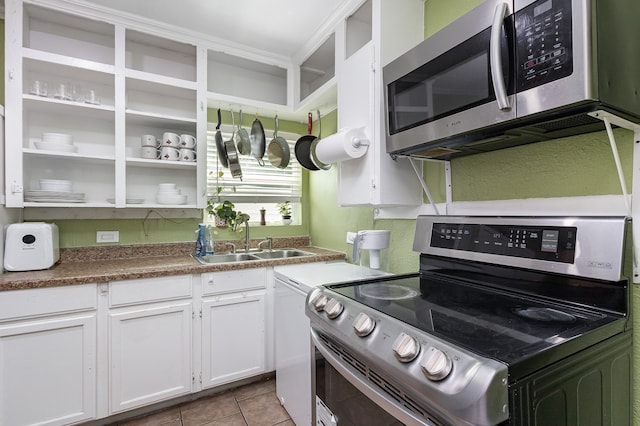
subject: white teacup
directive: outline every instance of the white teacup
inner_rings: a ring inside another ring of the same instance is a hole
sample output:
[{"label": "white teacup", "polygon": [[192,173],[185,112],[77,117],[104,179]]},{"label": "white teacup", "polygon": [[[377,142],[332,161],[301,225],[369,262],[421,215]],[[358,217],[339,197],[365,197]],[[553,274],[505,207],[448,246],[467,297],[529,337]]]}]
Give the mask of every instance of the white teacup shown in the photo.
[{"label": "white teacup", "polygon": [[185,148],[181,148],[180,151],[180,161],[188,162],[192,162],[196,161],[196,151],[189,149]]},{"label": "white teacup", "polygon": [[160,150],[155,146],[148,146],[146,145],[141,147],[141,157],[147,159],[159,159],[160,157]]},{"label": "white teacup", "polygon": [[181,147],[180,146],[180,136],[177,134],[168,132],[164,132],[163,134],[162,147],[167,146],[177,148]]},{"label": "white teacup", "polygon": [[163,146],[161,149],[161,153],[160,155],[161,159],[166,160],[174,161],[178,161],[180,157],[180,150],[176,148],[169,146]]},{"label": "white teacup", "polygon": [[187,134],[184,134],[180,135],[180,145],[181,149],[183,148],[194,149],[197,141],[195,137],[191,135]]},{"label": "white teacup", "polygon": [[141,145],[144,146],[154,147],[158,146],[157,144],[157,140],[155,136],[150,134],[146,134],[141,136]]}]

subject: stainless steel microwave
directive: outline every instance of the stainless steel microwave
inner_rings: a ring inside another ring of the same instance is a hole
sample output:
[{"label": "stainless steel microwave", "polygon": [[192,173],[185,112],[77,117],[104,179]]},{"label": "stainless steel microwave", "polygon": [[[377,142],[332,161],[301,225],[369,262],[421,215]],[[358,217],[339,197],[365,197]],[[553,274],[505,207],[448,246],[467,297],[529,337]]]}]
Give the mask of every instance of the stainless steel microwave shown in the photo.
[{"label": "stainless steel microwave", "polygon": [[387,152],[393,156],[402,155],[446,159],[603,129],[602,121],[589,114],[602,109],[634,122],[640,122],[640,51],[637,45],[640,35],[637,19],[640,14],[640,0],[486,0],[478,6],[383,68],[386,101]]}]

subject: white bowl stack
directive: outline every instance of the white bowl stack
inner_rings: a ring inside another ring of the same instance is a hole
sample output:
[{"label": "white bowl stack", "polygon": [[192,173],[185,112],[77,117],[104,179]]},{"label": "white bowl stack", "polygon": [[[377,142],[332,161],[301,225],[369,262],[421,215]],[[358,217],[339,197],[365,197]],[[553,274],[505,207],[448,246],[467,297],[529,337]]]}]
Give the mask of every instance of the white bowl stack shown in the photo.
[{"label": "white bowl stack", "polygon": [[75,146],[73,140],[73,136],[69,134],[57,133],[43,133],[41,141],[34,141],[36,148],[43,150],[66,152],[77,152],[77,146]]},{"label": "white bowl stack", "polygon": [[186,204],[187,200],[187,195],[183,195],[180,190],[175,183],[160,183],[156,197],[157,204],[175,205],[179,205]]}]

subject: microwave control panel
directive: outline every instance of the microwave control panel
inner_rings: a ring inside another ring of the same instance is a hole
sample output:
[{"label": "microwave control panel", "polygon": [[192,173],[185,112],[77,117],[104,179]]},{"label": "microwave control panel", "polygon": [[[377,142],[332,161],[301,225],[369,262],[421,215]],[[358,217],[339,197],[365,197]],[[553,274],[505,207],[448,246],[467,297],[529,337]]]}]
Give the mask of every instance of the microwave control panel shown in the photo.
[{"label": "microwave control panel", "polygon": [[517,50],[516,54],[518,66],[517,73],[517,91],[520,92],[571,75],[573,71],[572,50],[572,22],[571,0],[540,0],[515,13],[516,46]]}]

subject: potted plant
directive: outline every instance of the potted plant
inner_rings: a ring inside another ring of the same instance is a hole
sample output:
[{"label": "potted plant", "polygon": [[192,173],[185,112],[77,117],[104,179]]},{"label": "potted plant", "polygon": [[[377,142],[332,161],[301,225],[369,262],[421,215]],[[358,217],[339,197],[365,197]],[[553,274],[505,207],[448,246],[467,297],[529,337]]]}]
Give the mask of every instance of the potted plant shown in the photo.
[{"label": "potted plant", "polygon": [[226,228],[228,225],[233,227],[237,214],[238,213],[234,210],[235,206],[232,202],[226,200],[214,206],[211,202],[208,202],[207,209],[209,213],[214,215],[215,219],[216,227],[222,228]]},{"label": "potted plant", "polygon": [[209,200],[207,204],[207,211],[209,215],[215,216],[216,227],[221,228],[231,227],[233,231],[237,231],[239,226],[249,221],[250,217],[248,214],[235,210],[235,205],[230,201],[226,200],[216,205],[215,205]]},{"label": "potted plant", "polygon": [[291,211],[291,206],[289,201],[284,201],[286,202],[278,203],[278,209],[282,217],[283,224],[288,225],[292,222],[291,217],[292,209]]}]

